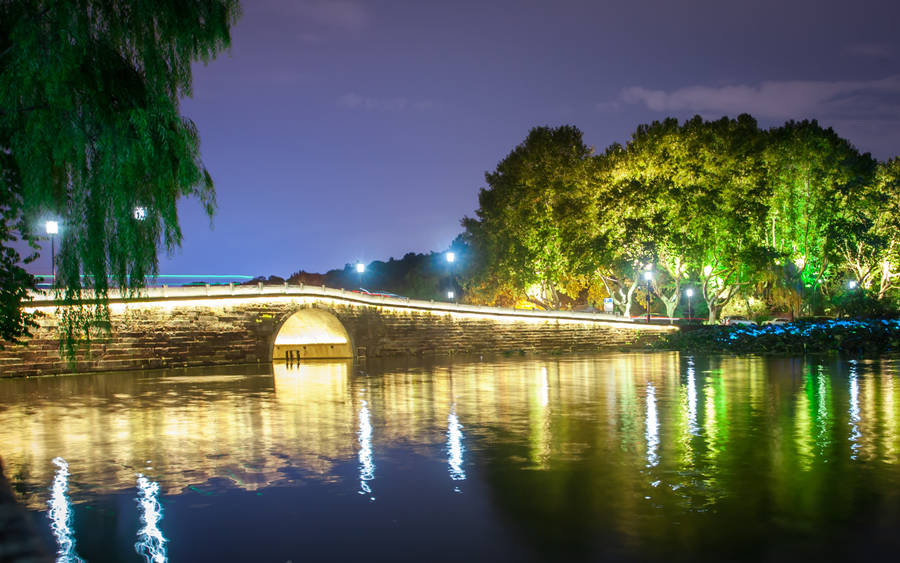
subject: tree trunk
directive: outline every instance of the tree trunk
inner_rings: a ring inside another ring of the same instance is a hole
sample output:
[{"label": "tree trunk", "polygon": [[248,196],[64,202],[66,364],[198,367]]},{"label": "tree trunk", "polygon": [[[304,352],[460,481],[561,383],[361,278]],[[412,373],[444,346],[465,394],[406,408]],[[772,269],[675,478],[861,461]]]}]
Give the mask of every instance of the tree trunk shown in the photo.
[{"label": "tree trunk", "polygon": [[624,316],[630,319],[631,315],[631,308],[633,300],[633,296],[637,288],[640,280],[636,277],[629,288],[626,295],[625,300],[625,305]]},{"label": "tree trunk", "polygon": [[713,325],[718,323],[718,305],[714,305],[707,301],[708,310],[709,310],[708,324]]}]

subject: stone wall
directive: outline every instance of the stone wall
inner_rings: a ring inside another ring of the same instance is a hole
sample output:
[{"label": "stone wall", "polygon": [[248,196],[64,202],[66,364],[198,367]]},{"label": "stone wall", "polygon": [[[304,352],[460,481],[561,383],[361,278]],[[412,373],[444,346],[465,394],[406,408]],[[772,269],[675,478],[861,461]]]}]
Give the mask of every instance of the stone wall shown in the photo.
[{"label": "stone wall", "polygon": [[164,306],[134,305],[111,309],[111,334],[93,341],[89,352],[80,352],[73,366],[61,358],[58,349],[57,319],[52,312],[42,318],[33,338],[21,345],[8,345],[0,351],[0,376],[27,376],[58,373],[267,362],[271,361],[274,339],[280,325],[300,307],[317,306],[333,313],[345,326],[351,338],[354,352],[370,357],[408,355],[501,352],[524,352],[545,353],[569,351],[595,351],[602,348],[631,347],[659,337],[660,332],[633,328],[625,323],[595,323],[531,319],[523,320],[511,317],[408,311],[372,306],[331,304],[324,306],[295,300],[269,301],[261,299],[221,306],[212,301],[200,304],[169,303]]}]

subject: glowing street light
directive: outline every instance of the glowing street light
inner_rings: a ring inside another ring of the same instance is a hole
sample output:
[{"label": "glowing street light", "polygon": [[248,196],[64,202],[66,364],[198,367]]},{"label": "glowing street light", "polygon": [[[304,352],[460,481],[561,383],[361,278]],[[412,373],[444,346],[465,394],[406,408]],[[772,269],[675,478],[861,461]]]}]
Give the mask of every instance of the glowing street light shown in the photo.
[{"label": "glowing street light", "polygon": [[[453,272],[453,267],[456,257],[454,251],[447,251],[445,255],[446,262],[448,263],[448,270],[449,284],[451,287],[455,287]],[[448,299],[453,300],[455,295],[454,291],[450,290],[447,294],[448,295]]]},{"label": "glowing street light", "polygon": [[51,243],[51,277],[55,278],[55,236],[59,231],[59,225],[57,221],[49,220],[45,222],[45,230],[48,235],[50,235]]},{"label": "glowing street light", "polygon": [[848,283],[848,288],[852,290],[856,288],[857,286],[858,285],[856,280],[850,280]]},{"label": "glowing street light", "polygon": [[135,219],[139,221],[143,221],[146,217],[146,208],[142,206],[138,206],[134,208],[133,215]]},{"label": "glowing street light", "polygon": [[358,275],[359,287],[361,290],[362,286],[362,275],[365,271],[365,266],[362,262],[358,262],[355,267],[356,271]]}]

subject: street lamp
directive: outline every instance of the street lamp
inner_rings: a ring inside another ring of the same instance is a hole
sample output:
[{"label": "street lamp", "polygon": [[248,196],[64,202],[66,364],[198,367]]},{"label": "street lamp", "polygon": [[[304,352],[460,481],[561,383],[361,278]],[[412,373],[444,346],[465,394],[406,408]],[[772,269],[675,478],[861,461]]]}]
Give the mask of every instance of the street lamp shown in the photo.
[{"label": "street lamp", "polygon": [[59,225],[57,221],[45,221],[45,230],[48,235],[50,235],[51,243],[51,277],[55,279],[55,236],[59,230]]},{"label": "street lamp", "polygon": [[650,309],[651,301],[651,282],[653,278],[653,274],[651,270],[644,271],[644,278],[647,283],[647,323],[650,323],[651,319]]},{"label": "street lamp", "polygon": [[365,266],[362,262],[358,262],[355,268],[358,275],[359,285],[360,290],[362,287],[362,281],[361,283],[362,275],[365,270]]},{"label": "street lamp", "polygon": [[693,289],[689,288],[685,290],[685,295],[687,296],[688,300],[688,305],[689,309],[688,314],[688,320],[692,320],[692,303]]},{"label": "street lamp", "polygon": [[452,291],[448,291],[447,294],[448,299],[453,300],[455,297],[455,292],[451,290]]},{"label": "street lamp", "polygon": [[135,219],[139,221],[143,221],[146,217],[146,208],[142,206],[138,206],[134,208],[133,215]]},{"label": "street lamp", "polygon": [[850,280],[848,283],[848,288],[851,290],[855,289],[857,286],[858,285],[856,280]]},{"label": "street lamp", "polygon": [[[453,277],[453,267],[455,260],[455,254],[452,250],[445,253],[445,258],[448,265],[448,269],[449,285],[453,288],[455,288],[455,285]],[[452,300],[454,297],[454,291],[450,290],[448,293],[448,298]]]}]

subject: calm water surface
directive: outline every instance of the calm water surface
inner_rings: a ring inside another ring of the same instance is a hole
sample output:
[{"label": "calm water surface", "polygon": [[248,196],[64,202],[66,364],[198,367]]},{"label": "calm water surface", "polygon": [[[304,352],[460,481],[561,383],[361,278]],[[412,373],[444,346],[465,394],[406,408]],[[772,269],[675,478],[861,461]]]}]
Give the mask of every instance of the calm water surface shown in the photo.
[{"label": "calm water surface", "polygon": [[294,366],[155,371],[0,381],[0,449],[10,480],[52,549],[69,561],[310,561],[359,559],[372,561],[759,560],[763,561],[897,559],[900,547],[900,364],[896,357],[871,360],[690,357],[676,352],[427,363],[310,363]]}]

